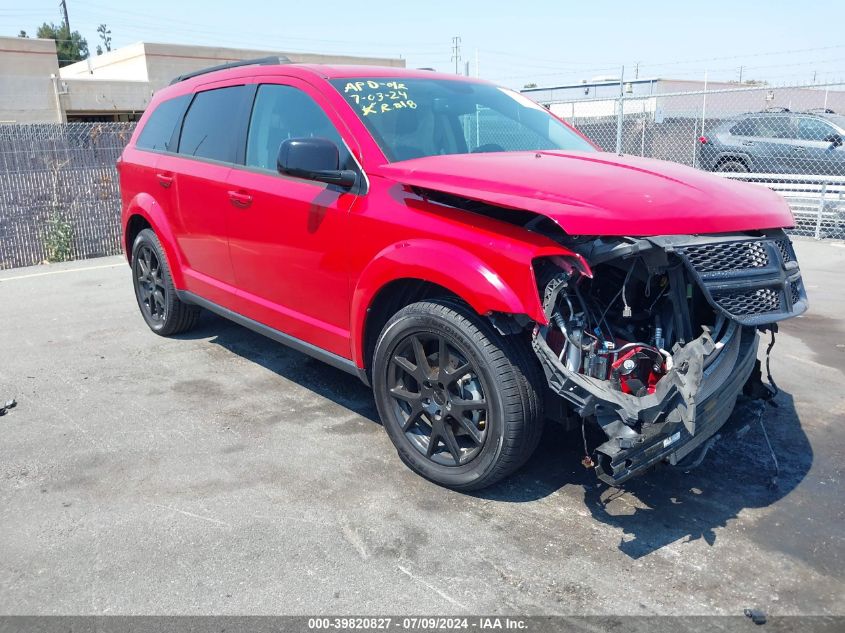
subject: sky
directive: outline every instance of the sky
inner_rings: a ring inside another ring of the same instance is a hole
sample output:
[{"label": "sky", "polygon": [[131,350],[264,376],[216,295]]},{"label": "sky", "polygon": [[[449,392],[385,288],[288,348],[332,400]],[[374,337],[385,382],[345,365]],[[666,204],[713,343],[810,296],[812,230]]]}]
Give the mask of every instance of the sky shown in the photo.
[{"label": "sky", "polygon": [[[705,71],[710,81],[737,80],[742,66],[742,78],[762,80],[775,84],[845,80],[845,0],[691,1],[508,1],[429,0],[410,2],[380,0],[273,2],[254,0],[220,2],[153,0],[131,3],[102,0],[67,0],[71,27],[87,39],[92,55],[98,43],[97,26],[104,22],[111,30],[113,48],[141,41],[228,46],[282,51],[351,54],[406,58],[408,67],[427,67],[454,72],[453,37],[460,36],[460,71],[469,60],[471,74],[485,78],[517,89],[530,82],[543,86],[578,82],[600,76],[620,77],[624,65],[624,77],[704,79]],[[60,22],[59,0],[0,0],[0,35],[16,35],[22,29],[33,35],[42,21]]]}]

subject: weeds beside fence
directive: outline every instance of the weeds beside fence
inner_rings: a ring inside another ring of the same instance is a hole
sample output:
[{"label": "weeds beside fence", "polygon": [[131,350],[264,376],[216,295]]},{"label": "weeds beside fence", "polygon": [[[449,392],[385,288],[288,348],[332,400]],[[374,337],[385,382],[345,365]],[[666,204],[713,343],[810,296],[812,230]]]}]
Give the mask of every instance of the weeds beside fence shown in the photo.
[{"label": "weeds beside fence", "polygon": [[119,219],[120,205],[119,186],[115,163],[132,132],[135,123],[72,123],[53,124],[0,125],[0,269],[116,254],[121,252]]}]

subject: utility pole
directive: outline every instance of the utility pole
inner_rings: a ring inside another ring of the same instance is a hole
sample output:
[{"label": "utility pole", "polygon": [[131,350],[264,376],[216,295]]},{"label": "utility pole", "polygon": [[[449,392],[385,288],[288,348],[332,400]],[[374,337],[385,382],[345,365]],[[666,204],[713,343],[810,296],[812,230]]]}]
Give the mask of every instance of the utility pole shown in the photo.
[{"label": "utility pole", "polygon": [[[62,10],[64,21],[65,28],[68,34],[70,34],[70,30],[68,14],[66,0],[60,0],[60,6]],[[70,35],[67,36],[70,37]]]},{"label": "utility pole", "polygon": [[639,73],[639,68],[640,62],[637,62],[635,65],[635,80],[638,79]]},{"label": "utility pole", "polygon": [[455,74],[460,74],[459,70],[459,66],[461,59],[460,48],[461,36],[454,36],[452,39],[453,44],[452,47],[452,59],[455,63]]},{"label": "utility pole", "polygon": [[739,68],[739,84],[742,84],[742,78],[744,66],[743,68],[742,64]]},{"label": "utility pole", "polygon": [[475,51],[475,76],[476,78],[480,77],[479,70],[479,55],[478,48],[476,48]]}]

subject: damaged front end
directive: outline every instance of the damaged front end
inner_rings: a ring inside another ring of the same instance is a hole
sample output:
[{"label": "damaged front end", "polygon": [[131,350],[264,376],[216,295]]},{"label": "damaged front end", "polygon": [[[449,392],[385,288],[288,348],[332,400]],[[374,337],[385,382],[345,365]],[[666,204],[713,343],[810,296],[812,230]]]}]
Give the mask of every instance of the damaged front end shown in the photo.
[{"label": "damaged front end", "polygon": [[553,393],[566,401],[585,424],[597,424],[608,438],[589,455],[601,480],[616,485],[662,461],[676,463],[706,442],[727,420],[742,389],[755,374],[759,330],[770,329],[775,322],[803,313],[808,305],[793,247],[782,230],[705,236],[663,236],[639,238],[564,238],[563,245],[582,256],[590,266],[590,271],[559,258],[537,260],[536,273],[548,325],[534,327],[533,345]]}]

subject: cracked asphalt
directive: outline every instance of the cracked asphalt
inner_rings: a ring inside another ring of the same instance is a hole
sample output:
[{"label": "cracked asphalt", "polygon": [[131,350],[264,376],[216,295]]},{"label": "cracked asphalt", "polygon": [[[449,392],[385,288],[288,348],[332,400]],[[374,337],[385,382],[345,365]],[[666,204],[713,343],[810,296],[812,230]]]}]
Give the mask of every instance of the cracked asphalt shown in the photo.
[{"label": "cracked asphalt", "polygon": [[752,606],[774,614],[845,614],[845,496],[842,491],[845,450],[845,247],[798,238],[796,244],[811,302],[811,312],[780,327],[771,368],[782,393],[762,417],[781,468],[777,489],[768,487],[774,467],[752,403],[742,406],[700,468],[689,473],[662,467],[618,490],[601,485],[580,464],[579,439],[550,425],[538,452],[527,467],[500,485],[475,495],[458,494],[421,480],[402,465],[379,424],[369,390],[356,379],[209,314],[197,331],[174,340],[152,335],[138,313],[124,260],[109,258],[0,272],[0,401],[14,396],[20,404],[0,420],[0,614],[737,614]]}]

